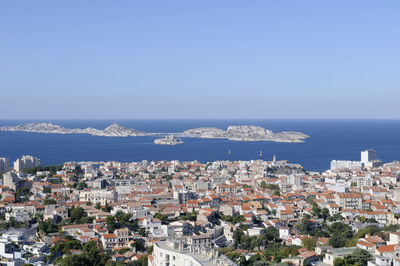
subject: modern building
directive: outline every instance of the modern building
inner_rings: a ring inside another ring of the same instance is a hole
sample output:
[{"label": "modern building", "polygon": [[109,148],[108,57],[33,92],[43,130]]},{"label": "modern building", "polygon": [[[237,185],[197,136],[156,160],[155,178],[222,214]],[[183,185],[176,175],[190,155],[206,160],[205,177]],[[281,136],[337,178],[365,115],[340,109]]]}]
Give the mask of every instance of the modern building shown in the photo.
[{"label": "modern building", "polygon": [[362,162],[358,161],[354,161],[338,160],[332,160],[330,169],[332,170],[341,169],[355,169],[360,168],[363,166]]},{"label": "modern building", "polygon": [[295,186],[301,186],[302,182],[302,177],[304,177],[300,174],[292,174],[287,177],[287,181],[290,185]]},{"label": "modern building", "polygon": [[375,150],[370,149],[361,152],[361,161],[364,165],[371,161],[375,161],[378,160],[377,154]]},{"label": "modern building", "polygon": [[19,172],[26,168],[32,168],[36,167],[40,165],[40,159],[30,155],[25,155],[18,159],[14,162],[14,170],[18,172]]},{"label": "modern building", "polygon": [[154,243],[153,258],[149,260],[149,265],[152,266],[190,266],[212,265],[219,266],[234,266],[238,265],[226,257],[220,254],[216,250],[211,248],[211,241],[210,236],[205,237],[201,236],[197,236],[192,239],[178,238],[169,239],[166,241],[161,241]]},{"label": "modern building", "polygon": [[5,172],[9,171],[9,166],[10,162],[8,158],[3,158],[5,157],[1,158],[0,159],[0,172]]},{"label": "modern building", "polygon": [[20,182],[21,182],[17,175],[13,173],[9,172],[9,173],[4,174],[3,179],[3,185],[9,187],[9,188],[14,190],[14,191],[18,190],[20,186]]}]

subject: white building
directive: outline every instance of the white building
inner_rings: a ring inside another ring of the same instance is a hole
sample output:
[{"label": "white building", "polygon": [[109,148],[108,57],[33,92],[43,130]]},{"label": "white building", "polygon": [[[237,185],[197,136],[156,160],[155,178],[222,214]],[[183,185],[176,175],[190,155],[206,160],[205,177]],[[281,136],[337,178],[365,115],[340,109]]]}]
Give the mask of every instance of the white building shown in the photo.
[{"label": "white building", "polygon": [[32,168],[36,167],[40,165],[40,159],[37,158],[33,156],[27,155],[25,155],[21,157],[23,158],[17,159],[14,163],[14,170],[19,172],[26,168]]},{"label": "white building", "polygon": [[355,161],[337,160],[332,160],[330,169],[332,170],[341,169],[357,169],[362,167],[363,165],[363,163],[359,161]]},{"label": "white building", "polygon": [[0,244],[0,257],[11,260],[20,260],[22,259],[22,255],[20,249],[16,248],[11,242],[1,239]]},{"label": "white building", "polygon": [[290,185],[295,186],[301,186],[303,178],[302,179],[302,175],[298,174],[292,174],[287,177],[287,181]]},{"label": "white building", "polygon": [[9,165],[10,163],[8,158],[3,158],[5,157],[1,158],[0,159],[0,172],[5,172],[9,171]]},{"label": "white building", "polygon": [[373,178],[371,177],[365,176],[367,177],[357,177],[357,187],[361,188],[362,187],[366,187],[364,186],[371,187],[373,184]]},{"label": "white building", "polygon": [[364,165],[371,161],[379,160],[378,159],[377,154],[375,150],[370,149],[361,152],[361,161]]},{"label": "white building", "polygon": [[[210,241],[210,237],[206,238],[196,239],[191,239],[193,245],[186,243],[184,239],[169,239],[166,241],[161,241],[154,243],[153,260],[149,260],[149,266],[199,266],[204,265],[209,266],[213,265],[218,266],[233,266],[237,264],[220,254],[214,249],[208,247],[210,242],[206,243],[206,241]],[[202,249],[197,249],[201,247],[205,247]]]},{"label": "white building", "polygon": [[17,190],[19,186],[20,180],[16,174],[10,172],[5,174],[4,173],[3,180],[3,185],[8,187],[16,191]]}]

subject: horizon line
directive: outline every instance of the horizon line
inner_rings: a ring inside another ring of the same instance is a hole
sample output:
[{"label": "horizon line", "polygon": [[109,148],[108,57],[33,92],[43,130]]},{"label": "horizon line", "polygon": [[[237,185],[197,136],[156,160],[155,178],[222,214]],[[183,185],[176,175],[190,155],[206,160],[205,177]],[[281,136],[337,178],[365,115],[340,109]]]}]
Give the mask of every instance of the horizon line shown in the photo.
[{"label": "horizon line", "polygon": [[52,120],[122,120],[159,120],[157,121],[164,120],[221,120],[400,120],[400,118],[358,118],[353,118],[0,118],[0,121],[27,121],[31,120],[34,121],[43,120],[47,121]]}]

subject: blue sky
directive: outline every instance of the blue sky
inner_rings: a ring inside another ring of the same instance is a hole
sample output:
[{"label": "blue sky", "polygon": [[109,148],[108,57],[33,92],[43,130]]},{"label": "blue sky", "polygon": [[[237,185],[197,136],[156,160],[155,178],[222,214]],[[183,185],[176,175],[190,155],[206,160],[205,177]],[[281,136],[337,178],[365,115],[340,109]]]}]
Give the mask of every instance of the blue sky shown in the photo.
[{"label": "blue sky", "polygon": [[0,8],[0,119],[58,118],[297,118],[400,118],[400,30],[400,1],[223,1],[99,1],[1,1]]}]

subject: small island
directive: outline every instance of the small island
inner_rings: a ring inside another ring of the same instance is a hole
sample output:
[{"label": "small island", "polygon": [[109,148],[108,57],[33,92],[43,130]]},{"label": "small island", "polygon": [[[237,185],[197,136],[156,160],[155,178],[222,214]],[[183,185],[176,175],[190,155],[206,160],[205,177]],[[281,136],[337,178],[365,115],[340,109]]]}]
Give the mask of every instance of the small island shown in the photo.
[{"label": "small island", "polygon": [[175,137],[172,135],[168,135],[163,138],[155,139],[154,142],[155,144],[164,145],[174,145],[183,144],[184,142],[179,138]]}]

